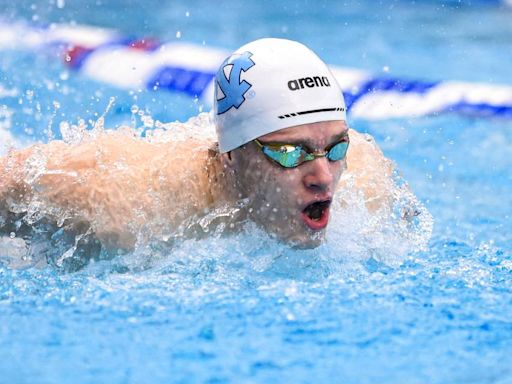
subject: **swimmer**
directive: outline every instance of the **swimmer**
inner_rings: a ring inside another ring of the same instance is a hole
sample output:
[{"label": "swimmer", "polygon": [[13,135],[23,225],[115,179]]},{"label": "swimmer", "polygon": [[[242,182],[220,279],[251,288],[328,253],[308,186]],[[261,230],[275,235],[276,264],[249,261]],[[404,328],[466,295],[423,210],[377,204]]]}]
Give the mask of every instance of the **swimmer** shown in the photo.
[{"label": "swimmer", "polygon": [[[330,208],[337,191],[344,189],[349,182],[364,195],[368,210],[375,210],[391,202],[393,167],[373,141],[349,128],[346,121],[346,108],[340,87],[325,63],[307,47],[295,41],[268,38],[254,41],[241,47],[226,59],[217,72],[214,105],[212,112],[218,140],[195,138],[170,142],[156,142],[128,134],[122,130],[104,132],[75,144],[56,141],[9,152],[0,161],[0,233],[19,233],[21,227],[43,222],[63,229],[68,233],[86,233],[99,240],[103,247],[133,249],[144,233],[164,240],[190,220],[198,222],[214,211],[225,228],[233,230],[249,219],[278,239],[299,247],[317,247],[323,240],[330,217]],[[224,214],[223,207],[235,207]]]}]

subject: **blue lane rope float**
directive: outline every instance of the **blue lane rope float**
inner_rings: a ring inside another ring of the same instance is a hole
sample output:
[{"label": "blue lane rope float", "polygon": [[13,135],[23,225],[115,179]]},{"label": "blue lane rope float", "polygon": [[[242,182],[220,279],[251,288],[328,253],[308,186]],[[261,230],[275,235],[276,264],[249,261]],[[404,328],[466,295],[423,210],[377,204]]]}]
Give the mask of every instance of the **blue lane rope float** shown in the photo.
[{"label": "blue lane rope float", "polygon": [[[38,48],[55,49],[63,54],[64,62],[68,67],[93,79],[125,89],[136,90],[164,90],[183,93],[200,99],[210,107],[213,99],[213,78],[218,67],[230,51],[180,42],[161,43],[153,39],[140,39],[123,36],[115,31],[95,27],[57,24],[41,28],[21,23],[0,23],[0,49]],[[360,70],[335,66],[329,66],[340,84],[346,100],[348,111],[352,117],[367,119],[405,118],[449,112],[485,117],[512,118],[512,86],[448,81],[436,82],[420,81],[378,76]]]}]

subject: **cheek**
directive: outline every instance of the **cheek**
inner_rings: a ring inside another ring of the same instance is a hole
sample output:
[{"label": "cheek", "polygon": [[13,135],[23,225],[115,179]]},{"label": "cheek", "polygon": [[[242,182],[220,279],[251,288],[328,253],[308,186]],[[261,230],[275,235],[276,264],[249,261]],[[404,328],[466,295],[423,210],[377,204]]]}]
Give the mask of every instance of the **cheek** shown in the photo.
[{"label": "cheek", "polygon": [[237,170],[237,178],[240,186],[245,193],[245,195],[260,199],[265,196],[271,194],[276,188],[276,184],[279,178],[277,173],[272,164],[268,164],[259,160],[252,160],[240,165],[240,166]]},{"label": "cheek", "polygon": [[288,193],[288,194],[293,193],[298,193],[300,185],[301,185],[303,176],[301,173],[294,170],[289,170],[279,177],[278,181],[281,189]]},{"label": "cheek", "polygon": [[297,203],[302,190],[301,187],[301,174],[292,170],[283,170],[279,169],[277,173],[273,173],[271,178],[272,182],[268,184],[267,193],[267,201],[272,202],[279,211],[283,213],[291,207],[295,207]]},{"label": "cheek", "polygon": [[295,201],[295,197],[299,190],[300,176],[293,170],[286,170],[277,167],[267,161],[262,164],[255,164],[251,176],[246,179],[248,191],[250,191],[249,195],[254,196],[256,204],[261,203],[271,203],[272,206],[286,206],[288,201],[292,200]]}]

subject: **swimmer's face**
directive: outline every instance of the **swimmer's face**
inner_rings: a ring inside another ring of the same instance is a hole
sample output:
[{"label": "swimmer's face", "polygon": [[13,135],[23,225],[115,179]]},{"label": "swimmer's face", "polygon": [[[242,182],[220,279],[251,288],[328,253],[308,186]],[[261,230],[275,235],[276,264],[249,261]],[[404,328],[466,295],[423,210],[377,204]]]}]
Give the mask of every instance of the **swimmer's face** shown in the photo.
[{"label": "swimmer's face", "polygon": [[[346,159],[338,161],[329,161],[325,156],[306,162],[294,168],[284,168],[268,159],[253,141],[225,155],[225,163],[235,174],[235,188],[239,198],[249,198],[249,217],[268,231],[281,239],[300,247],[316,247],[322,242],[329,219],[329,209],[337,184],[342,173],[346,168]],[[348,128],[344,121],[330,121],[302,125],[288,128],[259,137],[261,144],[277,143],[299,144],[311,151],[324,153],[325,149],[343,139],[348,140]]]}]

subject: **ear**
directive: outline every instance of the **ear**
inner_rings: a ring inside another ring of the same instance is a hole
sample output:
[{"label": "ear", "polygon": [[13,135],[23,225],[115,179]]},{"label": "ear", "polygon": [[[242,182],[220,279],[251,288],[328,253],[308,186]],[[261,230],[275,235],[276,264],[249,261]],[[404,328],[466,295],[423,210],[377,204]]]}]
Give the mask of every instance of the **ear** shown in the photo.
[{"label": "ear", "polygon": [[242,146],[220,155],[221,164],[225,170],[229,170],[233,173],[236,173],[241,167],[243,168],[245,163],[246,163],[245,159],[248,155],[244,153],[247,147]]},{"label": "ear", "polygon": [[235,175],[237,163],[236,160],[236,156],[233,156],[232,151],[220,154],[219,153],[219,158],[222,169],[225,174]]},{"label": "ear", "polygon": [[220,154],[220,159],[223,166],[228,167],[232,167],[234,160],[232,156],[231,152],[232,151]]}]

